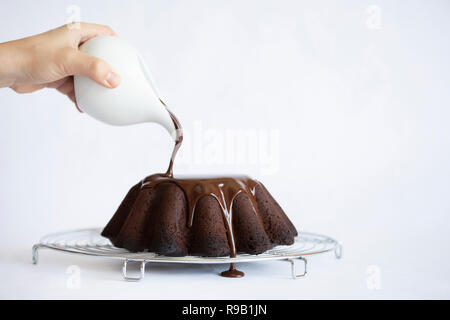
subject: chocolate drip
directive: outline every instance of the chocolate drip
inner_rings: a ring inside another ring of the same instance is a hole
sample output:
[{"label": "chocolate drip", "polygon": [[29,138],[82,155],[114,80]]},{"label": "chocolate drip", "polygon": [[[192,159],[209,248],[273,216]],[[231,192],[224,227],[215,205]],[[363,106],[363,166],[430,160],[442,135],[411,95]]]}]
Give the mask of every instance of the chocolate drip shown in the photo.
[{"label": "chocolate drip", "polygon": [[169,113],[174,123],[176,131],[175,143],[174,147],[169,164],[169,166],[166,172],[166,176],[173,177],[173,168],[174,160],[178,151],[181,146],[183,139],[183,134],[182,129],[176,117],[169,111]]},{"label": "chocolate drip", "polygon": [[248,194],[253,204],[253,208],[257,213],[257,206],[255,198],[255,189],[258,182],[246,176],[211,178],[206,177],[200,178],[175,178],[166,174],[156,174],[146,178],[142,181],[141,188],[151,188],[163,182],[169,182],[177,184],[184,192],[188,203],[188,227],[192,227],[196,205],[200,198],[206,195],[212,195],[218,202],[221,208],[228,236],[228,240],[231,252],[231,257],[236,257],[237,252],[234,237],[232,219],[232,205],[234,200],[239,193],[244,192]]},{"label": "chocolate drip", "polygon": [[[232,217],[232,205],[233,201],[240,192],[245,192],[249,195],[253,205],[253,209],[257,212],[257,207],[255,197],[255,189],[257,182],[245,176],[238,177],[177,179],[173,177],[173,167],[175,158],[183,140],[183,133],[182,128],[177,118],[170,111],[165,103],[160,99],[161,103],[165,106],[173,121],[175,128],[175,142],[168,168],[165,174],[158,174],[150,176],[143,180],[140,188],[150,188],[162,182],[171,182],[177,184],[185,193],[188,203],[188,227],[192,227],[194,216],[195,207],[200,198],[206,195],[211,195],[216,198],[222,210],[224,221],[226,226],[229,245],[231,253],[231,257],[236,257],[237,252],[233,230]],[[243,277],[244,273],[235,269],[234,264],[230,264],[230,269],[220,274],[225,277]]]},{"label": "chocolate drip", "polygon": [[175,137],[173,137],[175,141],[174,149],[173,149],[168,169],[167,168],[166,175],[172,178],[173,174],[173,168],[174,160],[178,151],[181,146],[183,139],[183,131],[180,123],[173,113],[169,110],[166,104],[160,99],[161,103],[165,106],[174,124],[175,128],[175,134],[174,132]]}]

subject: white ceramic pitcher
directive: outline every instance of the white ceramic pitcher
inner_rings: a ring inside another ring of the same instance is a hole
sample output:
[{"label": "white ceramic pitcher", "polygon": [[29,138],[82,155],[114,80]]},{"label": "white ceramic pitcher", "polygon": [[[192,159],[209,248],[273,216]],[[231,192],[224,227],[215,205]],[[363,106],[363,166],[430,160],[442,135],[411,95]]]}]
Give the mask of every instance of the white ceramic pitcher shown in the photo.
[{"label": "white ceramic pitcher", "polygon": [[113,125],[128,125],[146,122],[153,122],[158,123],[165,127],[171,136],[175,137],[175,125],[167,109],[160,100],[159,96],[147,67],[138,51],[126,42],[116,37],[106,36],[90,39],[81,46],[79,50],[107,61],[121,77],[121,82],[119,86],[113,89],[103,87],[87,77],[79,76],[74,77],[75,94],[78,106],[86,113],[98,120]]}]

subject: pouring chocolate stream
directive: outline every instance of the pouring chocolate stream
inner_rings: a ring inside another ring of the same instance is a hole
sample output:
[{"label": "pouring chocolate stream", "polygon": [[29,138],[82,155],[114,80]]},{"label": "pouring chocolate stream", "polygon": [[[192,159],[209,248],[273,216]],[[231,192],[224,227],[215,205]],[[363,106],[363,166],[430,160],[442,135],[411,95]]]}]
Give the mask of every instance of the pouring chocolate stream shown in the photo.
[{"label": "pouring chocolate stream", "polygon": [[[255,198],[255,189],[257,182],[245,176],[240,176],[213,178],[174,178],[173,169],[175,158],[181,146],[183,139],[183,131],[179,121],[167,107],[167,105],[161,100],[162,104],[166,107],[174,123],[176,135],[174,139],[175,141],[168,168],[165,174],[157,174],[149,176],[142,181],[141,188],[151,188],[163,182],[169,182],[177,184],[184,192],[188,203],[188,227],[192,227],[196,205],[200,198],[206,195],[210,195],[214,197],[220,205],[227,231],[227,235],[231,253],[231,258],[236,257],[237,253],[233,227],[232,202],[239,193],[244,192],[248,194],[252,202],[255,213],[259,213]],[[230,269],[221,273],[222,276],[229,277],[243,277],[244,273],[236,269],[234,264],[230,264]]]}]

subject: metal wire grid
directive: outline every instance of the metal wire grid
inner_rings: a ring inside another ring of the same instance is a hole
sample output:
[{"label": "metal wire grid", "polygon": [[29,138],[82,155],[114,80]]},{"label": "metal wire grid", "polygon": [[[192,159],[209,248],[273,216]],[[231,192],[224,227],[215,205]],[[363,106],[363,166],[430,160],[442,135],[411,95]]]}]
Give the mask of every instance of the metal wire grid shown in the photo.
[{"label": "metal wire grid", "polygon": [[[342,254],[342,246],[333,238],[319,234],[303,232],[295,239],[295,243],[289,246],[278,246],[259,255],[239,254],[234,258],[228,257],[201,257],[197,256],[169,257],[160,255],[150,252],[133,253],[121,248],[114,247],[108,239],[101,236],[101,229],[97,228],[93,228],[50,234],[42,238],[39,243],[34,245],[32,251],[33,263],[38,264],[38,249],[45,248],[71,253],[119,259],[123,260],[123,267],[122,271],[124,280],[134,281],[141,280],[145,274],[145,264],[151,262],[182,263],[213,264],[265,261],[272,260],[288,260],[291,264],[291,272],[294,279],[305,276],[307,272],[307,263],[306,256],[330,252],[334,252],[336,258],[341,258]],[[127,266],[130,261],[140,262],[140,277],[128,277]],[[304,272],[298,275],[295,270],[295,260],[301,260],[304,264]]]}]

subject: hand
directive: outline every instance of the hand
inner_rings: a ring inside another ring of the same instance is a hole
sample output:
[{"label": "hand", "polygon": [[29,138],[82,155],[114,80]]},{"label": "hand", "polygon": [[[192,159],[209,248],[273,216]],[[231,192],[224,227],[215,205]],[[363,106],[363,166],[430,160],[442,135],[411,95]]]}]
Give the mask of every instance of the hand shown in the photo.
[{"label": "hand", "polygon": [[93,24],[81,23],[79,28],[75,28],[75,25],[65,25],[41,34],[26,38],[0,44],[0,87],[9,87],[19,93],[30,93],[45,88],[54,88],[67,96],[76,104],[73,81],[73,75],[82,75],[88,77],[107,88],[113,88],[119,85],[120,77],[107,62],[82,52],[78,50],[79,46],[89,39],[99,36],[115,36],[114,31],[106,26]]}]

